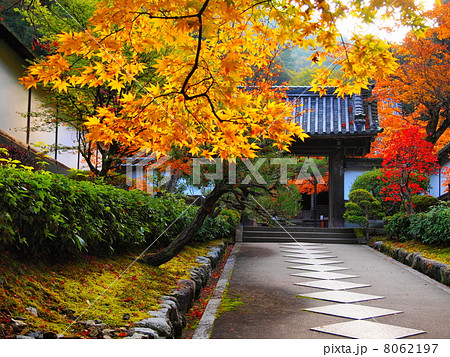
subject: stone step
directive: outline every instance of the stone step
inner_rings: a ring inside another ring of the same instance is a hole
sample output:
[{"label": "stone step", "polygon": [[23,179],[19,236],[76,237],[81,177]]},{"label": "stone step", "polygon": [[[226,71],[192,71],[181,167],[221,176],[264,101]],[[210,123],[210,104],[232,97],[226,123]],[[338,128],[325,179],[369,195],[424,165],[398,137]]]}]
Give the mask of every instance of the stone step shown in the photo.
[{"label": "stone step", "polygon": [[354,230],[351,228],[322,228],[314,227],[292,226],[275,227],[263,226],[255,226],[257,227],[249,226],[244,226],[243,228],[244,232],[262,231],[275,232],[286,232],[284,231],[293,232],[322,232],[345,233],[354,233]]},{"label": "stone step", "polygon": [[357,244],[358,240],[352,228],[325,228],[303,227],[296,226],[276,227],[265,227],[267,226],[252,227],[244,226],[242,241],[245,242],[302,242],[319,243],[342,244]]},{"label": "stone step", "polygon": [[244,231],[244,236],[249,237],[262,237],[260,238],[277,236],[278,237],[285,237],[290,238],[288,237],[299,238],[322,238],[320,237],[327,238],[355,238],[355,234],[352,232],[339,233],[331,232],[289,232],[281,231],[277,232],[259,231],[247,231],[249,232]]},{"label": "stone step", "polygon": [[271,237],[258,238],[254,237],[247,237],[243,236],[243,242],[268,243],[289,243],[287,242],[293,243],[297,242],[304,243],[312,243],[335,244],[357,244],[358,240],[355,238],[298,238],[292,239],[294,238],[279,237],[275,236]]}]

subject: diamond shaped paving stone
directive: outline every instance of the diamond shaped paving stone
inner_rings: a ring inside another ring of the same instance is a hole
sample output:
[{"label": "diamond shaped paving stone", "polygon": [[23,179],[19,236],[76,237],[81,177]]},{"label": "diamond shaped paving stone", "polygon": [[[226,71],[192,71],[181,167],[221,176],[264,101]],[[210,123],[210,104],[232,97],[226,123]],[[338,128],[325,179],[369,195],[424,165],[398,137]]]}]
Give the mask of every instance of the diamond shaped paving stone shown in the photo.
[{"label": "diamond shaped paving stone", "polygon": [[337,256],[322,254],[313,254],[307,253],[309,254],[286,254],[282,256],[285,257],[301,259],[322,259],[337,258]]},{"label": "diamond shaped paving stone", "polygon": [[310,272],[298,273],[290,274],[291,276],[295,276],[308,278],[319,279],[327,280],[332,279],[342,279],[359,277],[356,275],[345,274],[341,273],[329,272],[313,271],[315,272]]},{"label": "diamond shaped paving stone", "polygon": [[323,306],[303,309],[306,311],[336,316],[353,319],[366,319],[395,314],[402,313],[402,311],[392,310],[368,306],[361,305],[357,304],[334,304]]},{"label": "diamond shaped paving stone", "polygon": [[309,258],[311,259],[299,259],[295,260],[293,259],[289,260],[285,260],[285,262],[291,263],[304,264],[316,265],[329,264],[336,264],[343,263],[343,261],[332,260],[324,259],[317,259],[314,257]]},{"label": "diamond shaped paving stone", "polygon": [[345,291],[326,291],[322,292],[316,292],[314,293],[300,294],[296,296],[301,297],[312,298],[316,299],[336,302],[345,303],[351,303],[355,302],[372,300],[379,299],[383,299],[383,296],[378,296]]},{"label": "diamond shaped paving stone", "polygon": [[294,283],[294,285],[304,286],[308,287],[324,289],[331,290],[345,290],[359,288],[368,287],[372,285],[367,284],[355,283],[343,281],[325,280],[320,280],[318,281],[313,281],[297,283]]},{"label": "diamond shaped paving stone", "polygon": [[376,322],[361,320],[355,320],[353,321],[340,323],[317,327],[310,330],[357,339],[396,339],[415,335],[425,333],[424,331],[384,324]]},{"label": "diamond shaped paving stone", "polygon": [[325,272],[328,271],[347,270],[351,268],[339,267],[340,266],[321,265],[298,265],[296,266],[289,266],[286,268],[291,269],[307,270],[312,271],[321,271]]}]

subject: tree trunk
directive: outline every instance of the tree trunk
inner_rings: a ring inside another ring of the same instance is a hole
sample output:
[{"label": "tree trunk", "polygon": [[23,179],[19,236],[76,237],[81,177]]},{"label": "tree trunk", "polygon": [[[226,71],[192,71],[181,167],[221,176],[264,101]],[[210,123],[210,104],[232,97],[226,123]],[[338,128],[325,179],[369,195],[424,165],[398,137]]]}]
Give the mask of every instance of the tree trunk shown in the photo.
[{"label": "tree trunk", "polygon": [[167,192],[173,193],[180,178],[181,178],[181,174],[177,173],[176,173],[172,175],[171,174],[169,181],[166,183],[165,188]]},{"label": "tree trunk", "polygon": [[159,266],[169,261],[183,249],[185,245],[189,243],[199,230],[207,216],[214,213],[215,204],[229,189],[224,183],[220,182],[215,187],[211,193],[207,195],[204,202],[200,207],[191,223],[179,234],[177,238],[166,247],[157,253],[144,256],[141,260],[143,262],[153,266]]}]

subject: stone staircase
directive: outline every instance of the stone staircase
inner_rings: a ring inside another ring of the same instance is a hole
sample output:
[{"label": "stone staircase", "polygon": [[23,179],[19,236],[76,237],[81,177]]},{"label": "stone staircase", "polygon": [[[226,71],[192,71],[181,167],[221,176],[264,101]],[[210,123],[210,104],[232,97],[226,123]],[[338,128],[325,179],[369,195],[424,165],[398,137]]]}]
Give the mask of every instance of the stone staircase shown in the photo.
[{"label": "stone staircase", "polygon": [[243,226],[242,239],[243,242],[293,242],[327,243],[342,244],[357,244],[358,240],[352,228],[321,228],[294,226],[274,227],[261,226],[255,227],[247,226]]}]

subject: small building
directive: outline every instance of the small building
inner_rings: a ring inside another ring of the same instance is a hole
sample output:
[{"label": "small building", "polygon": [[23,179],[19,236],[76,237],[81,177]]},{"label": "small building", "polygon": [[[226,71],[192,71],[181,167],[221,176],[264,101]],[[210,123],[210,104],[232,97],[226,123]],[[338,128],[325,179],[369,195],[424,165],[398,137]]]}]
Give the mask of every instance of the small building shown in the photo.
[{"label": "small building", "polygon": [[329,227],[344,227],[343,215],[344,211],[344,205],[352,181],[359,174],[370,169],[370,165],[361,170],[362,162],[358,163],[359,167],[356,169],[357,160],[362,158],[369,153],[372,141],[381,130],[378,118],[377,103],[371,99],[371,90],[363,90],[361,95],[338,97],[334,94],[334,88],[329,88],[324,96],[311,91],[311,87],[286,87],[287,100],[292,106],[295,119],[302,127],[310,137],[303,142],[298,140],[291,145],[291,152],[300,156],[327,156],[329,160]]},{"label": "small building", "polygon": [[[34,153],[38,151],[32,147],[34,143],[44,143],[48,146],[54,147],[58,145],[69,146],[74,146],[76,142],[76,136],[74,132],[63,126],[54,126],[50,128],[39,128],[40,124],[31,114],[40,110],[40,99],[46,94],[41,91],[32,89],[26,90],[17,80],[24,75],[25,68],[29,61],[34,59],[33,53],[16,38],[4,25],[0,23],[0,145],[15,145]],[[69,167],[76,168],[79,164],[79,159],[77,154],[69,152],[54,151],[48,153],[50,165],[49,170],[63,173],[67,171]]]},{"label": "small building", "polygon": [[450,185],[446,183],[446,177],[444,177],[444,173],[446,170],[450,170],[450,142],[446,146],[441,149],[438,153],[438,160],[440,166],[438,172],[430,176],[430,189],[428,193],[433,196],[443,200],[449,200],[450,192]]}]

